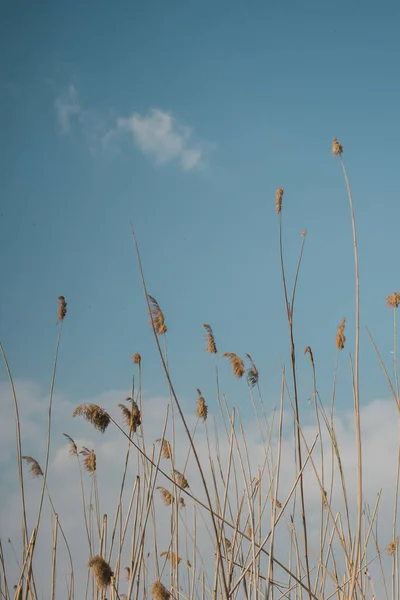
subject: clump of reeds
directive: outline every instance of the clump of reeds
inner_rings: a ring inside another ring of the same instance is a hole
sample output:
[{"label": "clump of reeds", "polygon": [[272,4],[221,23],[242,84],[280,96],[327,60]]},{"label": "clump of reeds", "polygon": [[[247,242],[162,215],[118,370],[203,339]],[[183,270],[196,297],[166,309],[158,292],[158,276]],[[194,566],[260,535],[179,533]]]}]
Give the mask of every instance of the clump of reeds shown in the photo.
[{"label": "clump of reeds", "polygon": [[197,416],[203,420],[204,421],[206,421],[208,413],[208,408],[206,404],[205,400],[201,393],[200,389],[197,389],[198,395],[197,405],[196,412]]},{"label": "clump of reeds", "polygon": [[110,566],[102,556],[96,555],[90,559],[88,565],[92,570],[98,588],[104,588],[110,585],[113,572]]},{"label": "clump of reeds", "polygon": [[94,451],[94,450],[89,449],[86,447],[82,447],[82,449],[79,453],[84,457],[83,460],[84,468],[87,472],[94,473],[96,470],[96,455]]},{"label": "clump of reeds", "polygon": [[126,400],[131,403],[131,409],[128,409],[124,404],[118,404],[118,406],[121,410],[125,423],[129,429],[130,432],[136,433],[137,427],[141,426],[141,413],[137,404],[132,398],[128,397]]},{"label": "clump of reeds", "polygon": [[172,455],[170,442],[165,439],[159,438],[155,441],[163,443],[162,444],[161,453],[162,457],[166,459],[170,459]]},{"label": "clump of reeds", "polygon": [[58,299],[59,304],[58,305],[58,312],[57,316],[58,318],[58,322],[59,322],[63,321],[67,313],[67,303],[64,296],[59,296]]},{"label": "clump of reeds", "polygon": [[213,331],[210,325],[208,324],[204,324],[203,327],[205,328],[206,332],[206,340],[207,344],[206,349],[207,352],[216,354],[217,352],[217,348]]},{"label": "clump of reeds", "polygon": [[332,152],[334,156],[337,156],[342,154],[343,152],[343,148],[342,146],[337,139],[338,138],[333,138],[332,148]]},{"label": "clump of reeds", "polygon": [[106,411],[97,405],[93,404],[82,404],[75,408],[73,413],[73,417],[79,416],[83,416],[84,419],[89,422],[98,430],[104,433],[108,426],[110,422],[110,417]]},{"label": "clump of reeds", "polygon": [[251,356],[251,355],[246,353],[246,355],[250,362],[250,366],[246,373],[248,384],[252,389],[258,382],[259,378],[259,373],[257,368]]},{"label": "clump of reeds", "polygon": [[169,600],[169,599],[171,595],[169,591],[167,589],[160,581],[157,581],[152,584],[151,591],[151,596],[156,600]]},{"label": "clump of reeds", "polygon": [[167,327],[165,324],[165,320],[163,312],[162,312],[158,303],[154,297],[148,295],[148,301],[149,299],[151,321],[157,334],[160,335],[167,333]]},{"label": "clump of reeds", "polygon": [[276,213],[279,214],[281,213],[282,206],[282,202],[283,196],[284,191],[282,187],[279,187],[276,192]]},{"label": "clump of reeds", "polygon": [[346,318],[343,318],[339,326],[338,325],[338,330],[336,336],[336,345],[339,350],[343,350],[345,345],[346,339],[345,334],[344,336]]},{"label": "clump of reeds", "polygon": [[391,295],[387,296],[386,300],[387,302],[388,308],[396,308],[399,306],[400,302],[400,293],[394,292]]},{"label": "clump of reeds", "polygon": [[39,464],[33,457],[27,456],[22,456],[22,458],[26,463],[30,465],[29,471],[30,471],[34,478],[35,477],[44,476],[41,468]]},{"label": "clump of reeds", "polygon": [[240,378],[244,375],[245,371],[244,363],[243,361],[237,354],[229,352],[230,353],[224,353],[223,356],[224,357],[228,358],[232,368],[234,376],[238,378]]}]

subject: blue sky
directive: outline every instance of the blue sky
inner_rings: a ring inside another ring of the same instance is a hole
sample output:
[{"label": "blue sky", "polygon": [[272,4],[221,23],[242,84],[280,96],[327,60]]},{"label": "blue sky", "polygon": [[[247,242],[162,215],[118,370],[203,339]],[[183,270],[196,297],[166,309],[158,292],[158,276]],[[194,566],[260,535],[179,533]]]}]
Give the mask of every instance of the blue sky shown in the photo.
[{"label": "blue sky", "polygon": [[[353,350],[353,258],[348,203],[340,165],[329,153],[334,135],[340,139],[354,194],[361,262],[362,326],[369,326],[390,363],[392,313],[385,307],[385,296],[399,288],[397,240],[399,217],[398,141],[400,134],[399,26],[400,8],[396,2],[209,2],[71,2],[1,3],[0,46],[2,65],[0,82],[1,180],[0,252],[2,257],[1,336],[14,377],[48,387],[56,337],[57,295],[64,294],[68,303],[56,389],[73,400],[130,387],[132,353],[142,353],[147,392],[161,395],[166,389],[149,327],[128,221],[132,219],[140,245],[149,292],[157,298],[166,316],[171,373],[182,398],[195,400],[197,386],[210,396],[213,392],[213,360],[205,354],[202,323],[211,323],[221,352],[251,353],[259,368],[265,397],[274,405],[280,388],[280,359],[286,363],[289,355],[277,249],[278,222],[274,207],[275,188],[284,187],[284,247],[289,276],[296,265],[303,228],[308,232],[298,291],[296,325],[302,401],[305,406],[312,381],[308,362],[300,355],[307,344],[313,348],[321,392],[328,403],[333,377],[336,327],[344,315],[348,320],[348,350]],[[387,395],[385,381],[363,330],[362,375],[362,402]],[[245,383],[232,381],[228,365],[222,366],[223,386],[233,403],[247,406]],[[346,384],[337,402],[352,402]],[[348,377],[348,361],[342,353],[342,381]]]}]

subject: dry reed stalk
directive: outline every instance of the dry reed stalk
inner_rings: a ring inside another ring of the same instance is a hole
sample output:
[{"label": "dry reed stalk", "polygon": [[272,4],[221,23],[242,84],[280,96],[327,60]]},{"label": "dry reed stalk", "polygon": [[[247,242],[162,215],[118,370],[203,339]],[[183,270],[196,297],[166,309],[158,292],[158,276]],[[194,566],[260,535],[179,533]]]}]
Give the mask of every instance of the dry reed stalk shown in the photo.
[{"label": "dry reed stalk", "polygon": [[58,311],[57,315],[58,319],[58,322],[62,322],[64,319],[67,313],[67,303],[64,296],[59,296],[58,299],[59,304],[58,305]]},{"label": "dry reed stalk", "polygon": [[251,356],[251,355],[246,353],[246,355],[250,362],[250,366],[248,370],[247,371],[247,377],[248,385],[252,388],[258,383],[259,377],[259,373],[257,368]]},{"label": "dry reed stalk", "polygon": [[84,468],[87,472],[94,473],[96,470],[96,455],[94,451],[95,450],[88,449],[87,447],[83,447],[80,453],[84,458],[83,460]]},{"label": "dry reed stalk", "polygon": [[345,335],[344,334],[345,328],[346,318],[343,318],[339,326],[338,325],[338,330],[336,336],[336,345],[339,350],[343,350],[345,345],[346,339]]},{"label": "dry reed stalk", "polygon": [[241,378],[244,375],[245,371],[244,363],[243,361],[237,354],[229,352],[230,353],[224,353],[223,356],[224,357],[228,358],[232,368],[234,376],[237,378]]},{"label": "dry reed stalk", "polygon": [[151,589],[151,595],[154,600],[169,600],[171,595],[169,591],[167,589],[160,581],[157,581],[152,584]]},{"label": "dry reed stalk", "polygon": [[167,327],[165,324],[165,320],[164,315],[160,308],[158,303],[154,297],[147,295],[149,301],[151,321],[157,334],[160,335],[167,333]]},{"label": "dry reed stalk", "polygon": [[205,402],[205,400],[201,393],[200,389],[197,389],[198,395],[197,405],[196,412],[197,416],[203,420],[203,422],[206,421],[208,414],[208,407]]},{"label": "dry reed stalk", "polygon": [[73,417],[79,416],[83,416],[84,419],[92,424],[94,428],[98,430],[102,433],[104,433],[108,426],[110,422],[110,417],[106,411],[99,406],[94,404],[82,404],[75,408],[73,413]]},{"label": "dry reed stalk", "polygon": [[105,588],[109,586],[112,578],[114,574],[109,565],[101,555],[96,555],[89,560],[88,566],[91,568],[96,581],[97,588]]},{"label": "dry reed stalk", "polygon": [[27,464],[31,465],[30,466],[29,470],[33,476],[34,477],[44,476],[41,468],[39,464],[33,457],[27,456],[23,456],[21,457]]},{"label": "dry reed stalk", "polygon": [[207,352],[216,354],[217,353],[217,349],[213,332],[211,326],[208,324],[204,324],[203,327],[205,328],[206,332],[206,340],[207,344],[206,349]]},{"label": "dry reed stalk", "polygon": [[279,187],[276,192],[276,213],[279,214],[281,213],[282,205],[283,194],[284,192],[283,188]]},{"label": "dry reed stalk", "polygon": [[341,155],[343,152],[343,148],[342,146],[337,139],[338,138],[333,138],[332,147],[332,154],[335,156],[341,156]]}]

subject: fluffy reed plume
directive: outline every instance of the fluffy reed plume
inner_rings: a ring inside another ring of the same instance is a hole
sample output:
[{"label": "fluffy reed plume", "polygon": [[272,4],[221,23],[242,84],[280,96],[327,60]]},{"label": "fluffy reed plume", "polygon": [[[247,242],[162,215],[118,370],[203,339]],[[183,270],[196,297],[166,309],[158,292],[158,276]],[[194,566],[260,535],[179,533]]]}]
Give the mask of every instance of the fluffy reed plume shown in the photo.
[{"label": "fluffy reed plume", "polygon": [[89,422],[98,430],[104,433],[108,426],[110,422],[110,418],[107,412],[103,409],[97,405],[93,404],[82,404],[75,408],[73,413],[73,417],[79,416],[83,416],[84,419]]},{"label": "fluffy reed plume", "polygon": [[121,410],[125,423],[131,432],[136,433],[137,427],[141,426],[141,413],[137,404],[132,398],[127,398],[126,400],[131,402],[131,409],[128,409],[124,404],[118,404],[118,406]]},{"label": "fluffy reed plume", "polygon": [[157,581],[152,584],[151,589],[151,595],[154,600],[169,600],[171,595],[169,591],[167,589],[160,581]]},{"label": "fluffy reed plume", "polygon": [[77,446],[75,442],[68,434],[64,433],[63,435],[66,437],[69,442],[69,454],[72,456],[77,456],[78,454],[78,450]]},{"label": "fluffy reed plume", "polygon": [[398,543],[400,539],[400,536],[394,540],[389,543],[386,549],[388,555],[390,556],[394,555],[397,549]]},{"label": "fluffy reed plume", "polygon": [[114,575],[108,563],[100,555],[96,555],[90,559],[88,565],[92,570],[98,588],[105,588],[110,585],[111,579]]},{"label": "fluffy reed plume", "polygon": [[206,421],[208,413],[208,407],[205,402],[205,400],[201,393],[200,389],[197,389],[198,395],[197,405],[196,412],[197,416],[203,420],[203,422]]},{"label": "fluffy reed plume", "polygon": [[396,292],[395,292],[388,296],[387,296],[386,300],[387,302],[388,308],[396,308],[399,306],[400,302],[400,294]]},{"label": "fluffy reed plume", "polygon": [[139,353],[136,353],[132,356],[133,364],[141,364],[141,355]]},{"label": "fluffy reed plume", "polygon": [[310,346],[307,346],[304,350],[304,355],[307,354],[309,355],[310,359],[311,362],[314,367],[314,362],[312,350]]},{"label": "fluffy reed plume", "polygon": [[26,463],[30,465],[29,471],[30,471],[34,478],[35,477],[43,476],[43,473],[39,464],[33,457],[27,456],[22,456],[22,458]]},{"label": "fluffy reed plume", "polygon": [[206,340],[207,344],[206,349],[207,352],[216,354],[217,353],[217,349],[213,332],[211,326],[208,324],[203,324],[204,329],[205,327],[206,333]]},{"label": "fluffy reed plume", "polygon": [[58,299],[59,304],[58,307],[58,314],[57,312],[58,322],[59,322],[63,321],[66,315],[67,311],[67,303],[64,296],[59,296]]},{"label": "fluffy reed plume", "polygon": [[80,453],[84,458],[83,459],[84,468],[87,472],[94,473],[96,470],[96,455],[94,451],[87,448],[88,447],[83,447]]},{"label": "fluffy reed plume", "polygon": [[279,187],[276,192],[276,213],[279,214],[281,213],[282,205],[283,194],[284,192],[283,188]]},{"label": "fluffy reed plume", "polygon": [[342,154],[343,152],[343,148],[342,146],[337,139],[338,138],[333,138],[332,148],[332,152],[334,156],[337,156]]},{"label": "fluffy reed plume", "polygon": [[277,499],[273,498],[272,501],[276,506],[279,510],[280,508],[281,510],[282,506],[281,502]]},{"label": "fluffy reed plume", "polygon": [[180,506],[180,508],[185,508],[186,506],[186,504],[183,498],[181,497],[179,497],[178,502]]},{"label": "fluffy reed plume", "polygon": [[150,306],[151,321],[154,327],[157,334],[161,335],[167,333],[167,327],[165,323],[164,315],[159,306],[158,302],[152,296],[148,295],[148,298]]},{"label": "fluffy reed plume", "polygon": [[165,488],[161,486],[157,486],[156,490],[157,489],[161,490],[160,491],[161,496],[165,505],[171,505],[173,501],[173,498],[171,493]]},{"label": "fluffy reed plume", "polygon": [[301,235],[302,237],[306,237],[307,235],[307,230],[303,229],[305,230],[302,230]]},{"label": "fluffy reed plume", "polygon": [[248,370],[247,371],[247,377],[248,385],[252,388],[258,383],[259,377],[259,373],[254,362],[250,354],[245,353],[250,362],[250,366]]},{"label": "fluffy reed plume", "polygon": [[243,361],[237,354],[233,353],[225,353],[224,352],[223,357],[229,358],[228,359],[232,367],[233,373],[235,377],[240,378],[244,375],[245,371],[244,363]]},{"label": "fluffy reed plume", "polygon": [[160,555],[161,557],[166,556],[167,558],[171,563],[172,567],[176,569],[179,564],[182,560],[182,559],[178,554],[174,552],[169,551],[167,552],[162,552]]},{"label": "fluffy reed plume", "polygon": [[183,474],[176,470],[174,470],[175,477],[175,481],[177,484],[179,486],[184,489],[188,488],[189,486],[188,482],[184,476]]},{"label": "fluffy reed plume", "polygon": [[338,325],[338,329],[336,337],[336,345],[339,350],[343,350],[346,340],[346,338],[344,334],[346,318],[343,318],[339,326]]},{"label": "fluffy reed plume", "polygon": [[158,438],[156,441],[162,443],[162,447],[161,451],[162,457],[166,459],[170,459],[172,455],[170,443],[166,439],[162,440],[162,438]]}]

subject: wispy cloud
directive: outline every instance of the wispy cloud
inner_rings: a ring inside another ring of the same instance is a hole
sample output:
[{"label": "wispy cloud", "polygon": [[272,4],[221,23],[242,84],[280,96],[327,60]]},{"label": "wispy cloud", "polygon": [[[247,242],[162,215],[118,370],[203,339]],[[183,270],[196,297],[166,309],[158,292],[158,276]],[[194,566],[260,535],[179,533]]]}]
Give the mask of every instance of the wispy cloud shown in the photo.
[{"label": "wispy cloud", "polygon": [[56,115],[60,130],[63,135],[70,133],[73,119],[78,119],[83,112],[79,103],[77,90],[73,84],[70,84],[66,93],[56,99],[55,104]]},{"label": "wispy cloud", "polygon": [[159,109],[151,109],[145,114],[134,112],[129,118],[118,118],[117,123],[117,132],[130,132],[137,147],[145,154],[154,158],[156,164],[165,164],[171,161],[177,161],[184,170],[190,170],[201,165],[204,157],[204,153],[200,145],[192,142],[193,133],[191,128],[181,123],[169,113]]}]

